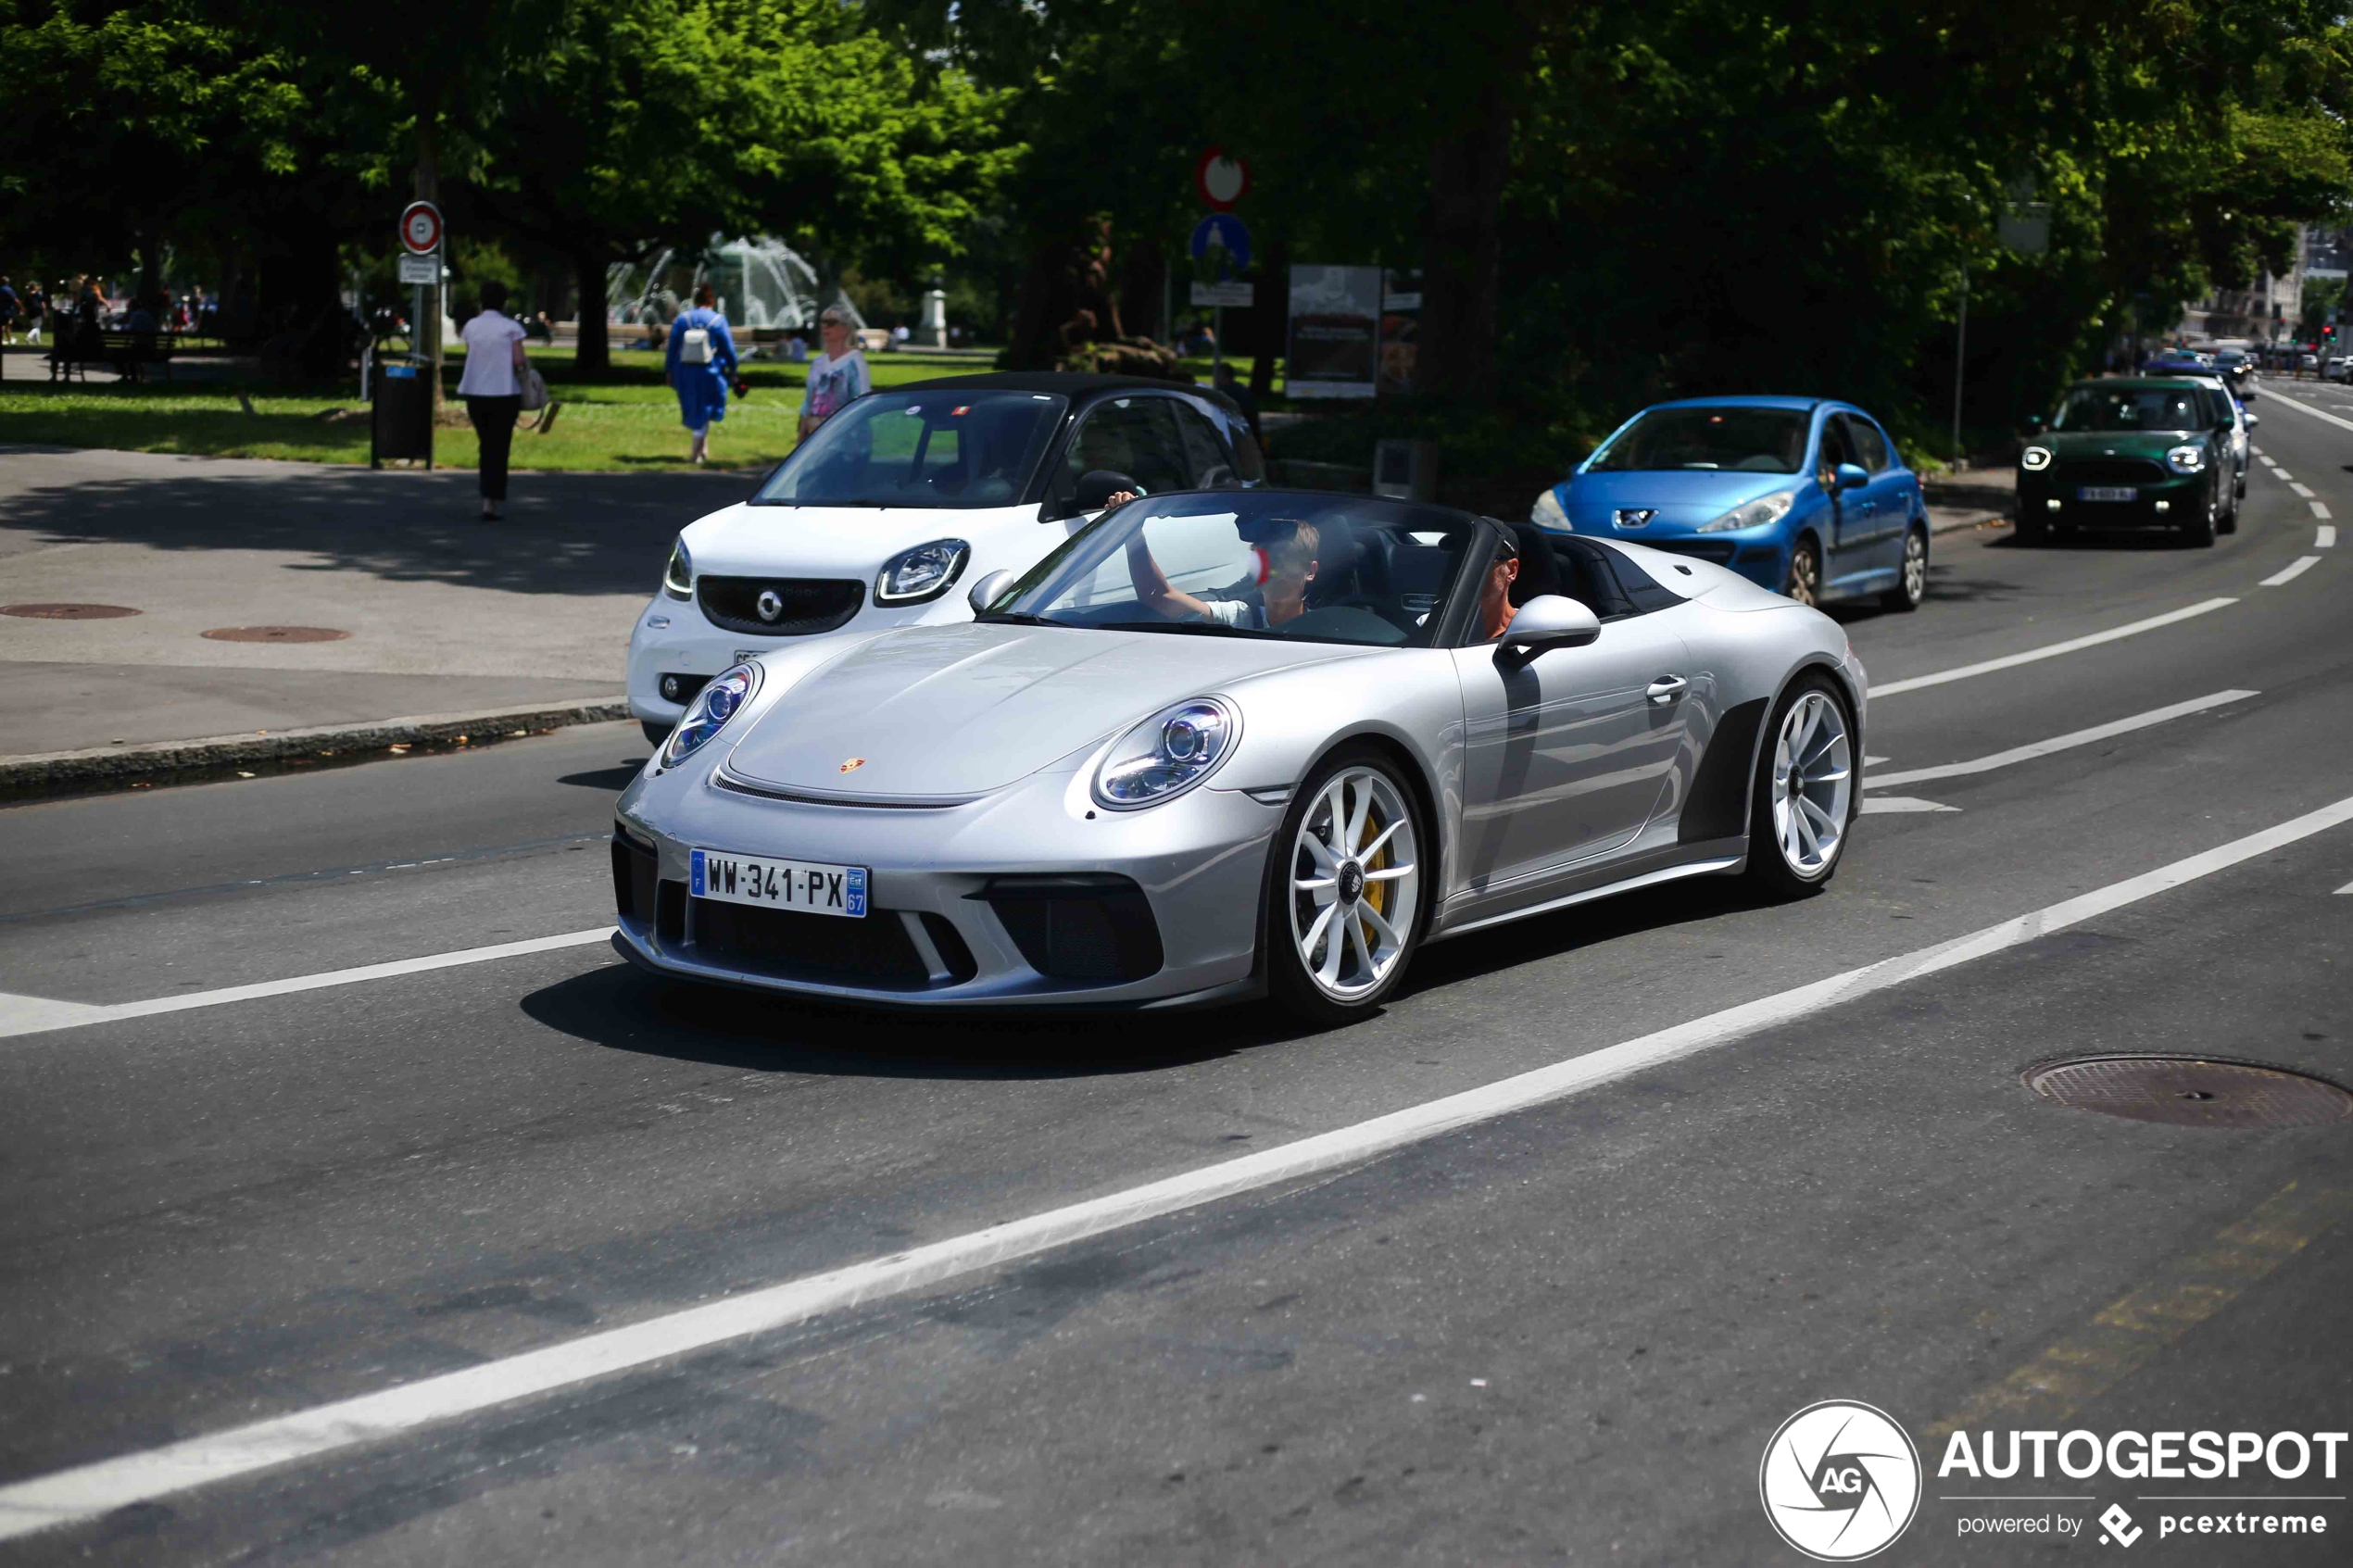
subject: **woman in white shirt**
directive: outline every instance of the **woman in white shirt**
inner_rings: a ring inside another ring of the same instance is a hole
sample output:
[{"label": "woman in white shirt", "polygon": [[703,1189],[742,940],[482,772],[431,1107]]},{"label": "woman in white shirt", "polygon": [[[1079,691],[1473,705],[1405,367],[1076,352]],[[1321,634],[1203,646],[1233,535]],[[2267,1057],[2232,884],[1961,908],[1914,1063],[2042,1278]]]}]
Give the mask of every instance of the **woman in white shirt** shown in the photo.
[{"label": "woman in white shirt", "polygon": [[503,313],[509,297],[506,286],[496,280],[484,282],[480,291],[482,310],[467,321],[460,333],[468,353],[459,389],[479,440],[482,517],[486,521],[501,521],[511,445],[522,405],[520,373],[526,364],[522,326]]}]

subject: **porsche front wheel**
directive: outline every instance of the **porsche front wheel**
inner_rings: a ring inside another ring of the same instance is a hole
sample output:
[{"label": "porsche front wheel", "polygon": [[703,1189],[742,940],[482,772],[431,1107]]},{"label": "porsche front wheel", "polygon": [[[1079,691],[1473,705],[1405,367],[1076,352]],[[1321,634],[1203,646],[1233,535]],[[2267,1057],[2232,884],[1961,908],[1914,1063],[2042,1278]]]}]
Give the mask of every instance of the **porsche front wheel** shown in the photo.
[{"label": "porsche front wheel", "polygon": [[1374,1011],[1399,983],[1425,927],[1423,858],[1432,847],[1415,794],[1395,763],[1376,750],[1347,750],[1326,760],[1294,798],[1276,839],[1264,927],[1270,993],[1285,1009],[1315,1023],[1348,1022]]},{"label": "porsche front wheel", "polygon": [[1853,720],[1844,696],[1829,676],[1809,672],[1797,679],[1774,709],[1754,781],[1748,853],[1748,873],[1780,897],[1803,897],[1827,884],[1837,869],[1859,803]]}]

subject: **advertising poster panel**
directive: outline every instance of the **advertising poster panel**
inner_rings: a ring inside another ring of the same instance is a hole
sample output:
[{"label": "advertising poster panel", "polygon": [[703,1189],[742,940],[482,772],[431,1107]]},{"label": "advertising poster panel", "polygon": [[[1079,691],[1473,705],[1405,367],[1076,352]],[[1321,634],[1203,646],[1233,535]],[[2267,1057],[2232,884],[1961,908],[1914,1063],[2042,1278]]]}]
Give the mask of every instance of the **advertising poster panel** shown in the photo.
[{"label": "advertising poster panel", "polygon": [[1409,395],[1417,388],[1416,364],[1418,319],[1421,306],[1422,273],[1419,270],[1390,269],[1386,273],[1381,313],[1378,390],[1382,396]]},{"label": "advertising poster panel", "polygon": [[1291,268],[1286,388],[1290,397],[1371,398],[1375,395],[1379,341],[1382,275],[1378,268],[1308,265]]}]

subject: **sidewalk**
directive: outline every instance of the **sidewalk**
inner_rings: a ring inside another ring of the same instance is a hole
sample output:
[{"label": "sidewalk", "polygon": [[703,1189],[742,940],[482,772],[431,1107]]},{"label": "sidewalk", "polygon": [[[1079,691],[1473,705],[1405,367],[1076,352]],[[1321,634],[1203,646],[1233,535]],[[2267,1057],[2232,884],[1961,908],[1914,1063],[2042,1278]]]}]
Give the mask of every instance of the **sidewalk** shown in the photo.
[{"label": "sidewalk", "polygon": [[[139,611],[95,620],[0,615],[0,765],[33,754],[254,734],[411,715],[450,715],[618,700],[631,619],[654,590],[672,536],[691,520],[744,495],[755,479],[748,474],[517,474],[503,524],[481,523],[472,471],[415,472],[86,450],[0,446],[0,606],[94,605]],[[320,641],[228,641],[204,633],[252,627],[312,628],[345,634]]]}]

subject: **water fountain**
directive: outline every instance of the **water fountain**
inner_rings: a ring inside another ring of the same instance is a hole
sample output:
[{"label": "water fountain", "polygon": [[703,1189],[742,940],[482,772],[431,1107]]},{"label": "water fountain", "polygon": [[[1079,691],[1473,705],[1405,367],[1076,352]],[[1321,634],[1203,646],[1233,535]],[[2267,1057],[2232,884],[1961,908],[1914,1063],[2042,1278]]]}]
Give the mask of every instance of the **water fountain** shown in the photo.
[{"label": "water fountain", "polygon": [[[721,311],[736,328],[791,330],[814,327],[821,307],[822,286],[813,268],[781,240],[771,236],[726,238],[716,234],[699,254],[664,247],[644,264],[617,263],[608,270],[609,321],[615,326],[636,326],[668,322],[684,307],[696,285],[708,282],[713,286]],[[850,314],[853,327],[863,328],[863,320],[837,287],[831,304]]]}]

